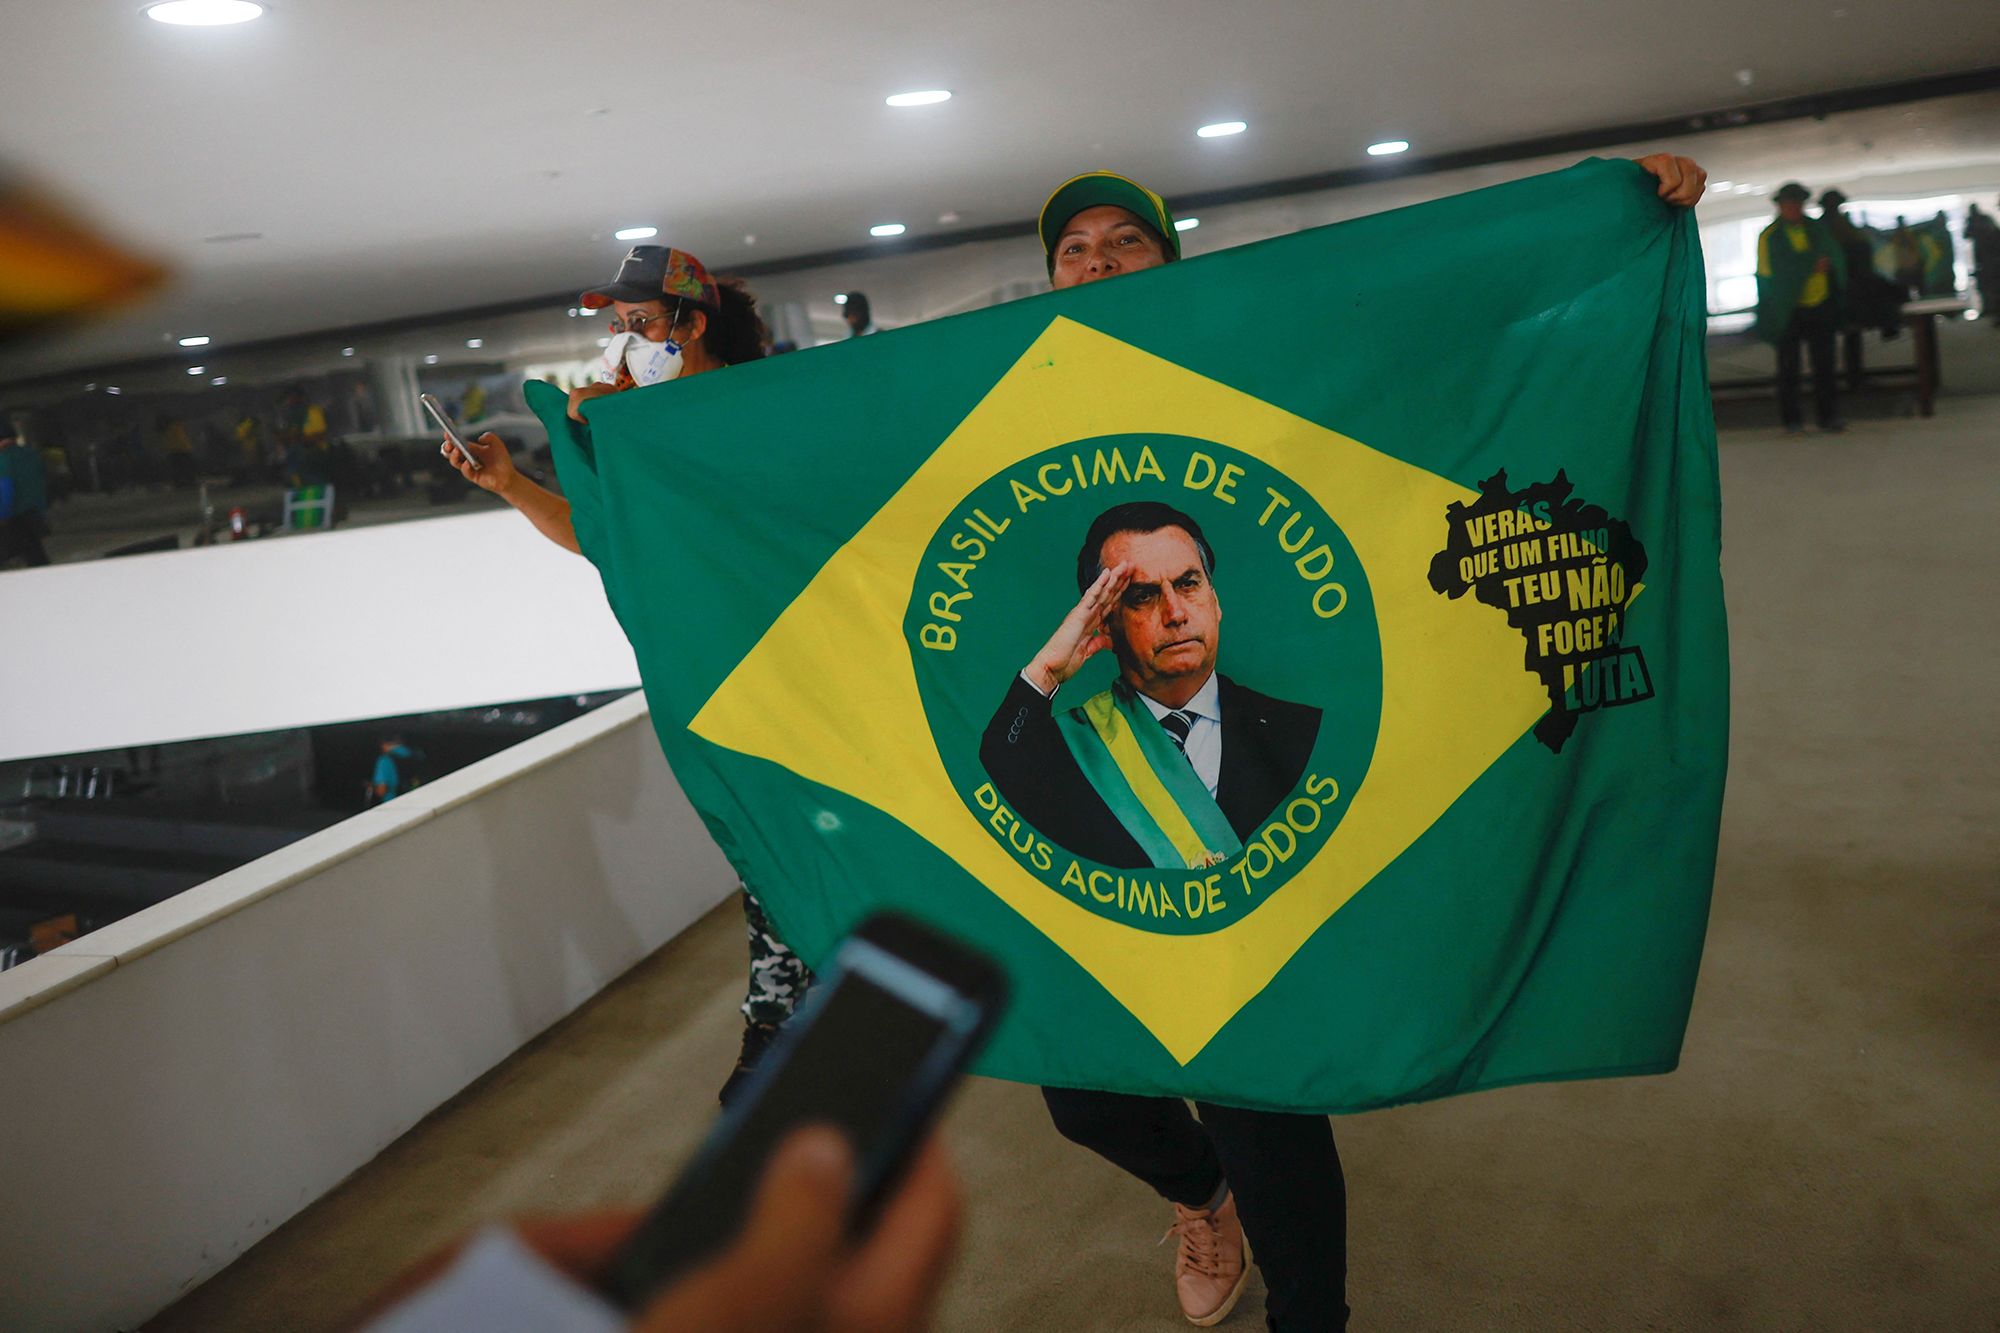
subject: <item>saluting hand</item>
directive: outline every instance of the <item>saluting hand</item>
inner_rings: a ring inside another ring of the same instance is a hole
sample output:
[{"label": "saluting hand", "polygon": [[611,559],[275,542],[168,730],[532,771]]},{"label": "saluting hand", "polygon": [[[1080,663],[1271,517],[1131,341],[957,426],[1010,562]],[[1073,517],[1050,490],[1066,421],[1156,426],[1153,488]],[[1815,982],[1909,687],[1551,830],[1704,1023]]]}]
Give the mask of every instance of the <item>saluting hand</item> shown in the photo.
[{"label": "saluting hand", "polygon": [[1117,605],[1132,577],[1133,569],[1128,562],[1103,570],[1025,669],[1025,676],[1045,694],[1052,696],[1059,686],[1075,675],[1089,658],[1112,645],[1104,620]]}]

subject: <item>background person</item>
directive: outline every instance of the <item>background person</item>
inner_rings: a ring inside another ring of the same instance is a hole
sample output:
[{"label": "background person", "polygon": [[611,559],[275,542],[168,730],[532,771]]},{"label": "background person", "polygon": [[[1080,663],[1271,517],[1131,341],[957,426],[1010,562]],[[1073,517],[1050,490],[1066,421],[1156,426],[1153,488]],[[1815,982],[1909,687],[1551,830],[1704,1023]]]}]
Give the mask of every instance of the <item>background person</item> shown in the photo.
[{"label": "background person", "polygon": [[0,410],[0,569],[18,558],[31,568],[50,564],[42,539],[48,534],[46,470],[42,454],[22,439],[8,414]]},{"label": "background person", "polygon": [[1782,427],[1789,436],[1803,432],[1800,396],[1800,350],[1803,343],[1811,362],[1815,390],[1814,407],[1816,424],[1829,433],[1845,429],[1838,414],[1835,343],[1841,320],[1847,279],[1846,260],[1829,227],[1805,215],[1804,206],[1810,194],[1804,186],[1794,181],[1781,187],[1774,197],[1779,217],[1758,236],[1756,333],[1762,339],[1775,345],[1777,357],[1777,391]]},{"label": "background person", "polygon": [[296,488],[326,484],[328,480],[325,449],[328,429],[324,409],[309,401],[304,385],[294,385],[284,394],[278,414],[278,439],[282,455],[281,470],[286,485]]},{"label": "background person", "polygon": [[231,430],[236,446],[236,467],[232,475],[232,485],[248,485],[256,479],[263,462],[263,447],[261,426],[255,414],[246,410],[239,417]]},{"label": "background person", "polygon": [[[582,423],[581,407],[590,400],[633,388],[691,377],[763,357],[769,339],[754,298],[740,282],[715,279],[695,256],[670,246],[644,245],[631,248],[611,282],[581,294],[584,308],[613,310],[612,343],[606,350],[606,380],[577,387],[569,393],[569,416]],[[802,960],[782,942],[754,894],[745,886],[744,905],[750,966],[742,1013],[746,1023],[738,1060],[720,1095],[727,1100],[761,1058],[808,988],[812,976]],[[479,455],[476,469],[447,440],[439,450],[467,480],[505,499],[553,543],[580,554],[568,501],[518,472],[502,439],[490,431],[467,443]]]},{"label": "background person", "polygon": [[407,745],[399,734],[381,741],[369,783],[367,805],[377,805],[393,799],[416,784],[410,776],[414,766],[426,757],[424,753]]},{"label": "background person", "polygon": [[1974,284],[1979,294],[1982,315],[1995,332],[2000,332],[2000,225],[1975,204],[1968,206],[1965,230],[1972,254]]},{"label": "background person", "polygon": [[1916,235],[1903,215],[1897,215],[1891,241],[1895,281],[1903,301],[1912,299],[1921,293],[1924,275],[1924,257]]},{"label": "background person", "polygon": [[172,416],[161,419],[160,430],[170,483],[174,489],[192,489],[198,484],[198,472],[193,441],[183,420]]},{"label": "background person", "polygon": [[1885,341],[1900,336],[1902,296],[1895,284],[1880,276],[1874,268],[1874,233],[1855,226],[1842,211],[1847,199],[1842,192],[1829,188],[1820,196],[1821,220],[1842,252],[1847,275],[1847,293],[1842,322],[1842,364],[1850,391],[1863,388],[1863,332],[1870,328],[1879,329]]},{"label": "background person", "polygon": [[865,293],[853,291],[847,293],[842,312],[843,319],[849,328],[849,337],[859,337],[874,333],[876,329],[872,316],[869,300]]},{"label": "background person", "polygon": [[[669,246],[635,246],[626,256],[612,282],[582,294],[580,303],[590,310],[612,310],[613,343],[607,350],[607,381],[581,385],[569,391],[569,416],[582,423],[581,407],[590,400],[638,386],[692,377],[763,356],[767,335],[753,296],[739,282],[715,280],[695,256]],[[580,555],[568,501],[518,472],[501,437],[487,432],[468,442],[478,455],[476,468],[447,441],[439,451],[470,482],[500,497],[524,515],[547,539]]]}]

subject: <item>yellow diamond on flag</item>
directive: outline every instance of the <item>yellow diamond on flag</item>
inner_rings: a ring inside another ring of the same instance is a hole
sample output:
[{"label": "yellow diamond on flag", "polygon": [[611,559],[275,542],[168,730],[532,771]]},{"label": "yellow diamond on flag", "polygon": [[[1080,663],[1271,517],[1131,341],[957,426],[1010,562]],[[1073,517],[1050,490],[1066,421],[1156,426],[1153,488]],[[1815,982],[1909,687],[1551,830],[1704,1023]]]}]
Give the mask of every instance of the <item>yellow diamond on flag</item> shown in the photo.
[{"label": "yellow diamond on flag", "polygon": [[[880,809],[945,853],[1087,971],[1185,1066],[1338,910],[1402,853],[1548,709],[1548,698],[1523,665],[1522,637],[1500,615],[1476,614],[1434,592],[1426,577],[1449,505],[1477,498],[1457,484],[1068,319],[1056,318],[888,502],[831,558],[701,707],[689,730],[716,745],[765,760]],[[1344,533],[1367,575],[1381,643],[1382,705],[1373,758],[1342,819],[1280,892],[1223,928],[1200,934],[1160,934],[1094,913],[1040,881],[998,840],[955,789],[933,739],[904,627],[907,596],[930,543],[973,484],[1054,448],[1103,436],[1196,436],[1262,461],[1303,487]],[[1200,978],[1201,1004],[1190,1004],[1189,978]]]}]

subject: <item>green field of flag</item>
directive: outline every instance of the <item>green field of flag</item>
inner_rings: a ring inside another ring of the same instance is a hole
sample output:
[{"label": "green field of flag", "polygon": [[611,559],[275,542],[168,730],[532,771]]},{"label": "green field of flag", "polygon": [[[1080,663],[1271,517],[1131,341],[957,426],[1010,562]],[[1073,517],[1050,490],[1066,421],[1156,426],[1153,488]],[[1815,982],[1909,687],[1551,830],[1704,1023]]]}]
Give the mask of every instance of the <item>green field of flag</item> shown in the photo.
[{"label": "green field of flag", "polygon": [[[1704,356],[1704,280],[1692,213],[1665,207],[1633,164],[1592,161],[1566,171],[1196,258],[1128,276],[593,401],[573,429],[558,389],[531,384],[581,540],[637,653],[661,746],[708,829],[808,962],[874,909],[894,906],[965,936],[1007,966],[1016,998],[980,1068],[1005,1078],[1285,1109],[1347,1111],[1532,1080],[1663,1072],[1677,1063],[1705,933],[1726,759],[1728,692],[1716,453]],[[1018,703],[1017,674],[1077,600],[1078,545],[1096,515],[1133,500],[1161,500],[1196,519],[1214,550],[1223,684],[1221,781],[1212,801],[1098,654],[1040,715]],[[981,760],[988,734],[1019,742],[1025,770]],[[1134,835],[1097,839],[1074,814]]]}]

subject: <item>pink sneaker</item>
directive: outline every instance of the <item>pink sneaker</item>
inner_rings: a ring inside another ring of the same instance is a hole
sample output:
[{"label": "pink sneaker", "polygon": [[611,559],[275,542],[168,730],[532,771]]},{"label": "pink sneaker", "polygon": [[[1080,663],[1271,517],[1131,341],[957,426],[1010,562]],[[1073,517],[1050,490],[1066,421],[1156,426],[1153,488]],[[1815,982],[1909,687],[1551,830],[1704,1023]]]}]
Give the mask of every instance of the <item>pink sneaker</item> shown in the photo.
[{"label": "pink sneaker", "polygon": [[1232,1311],[1246,1285],[1251,1255],[1232,1195],[1210,1213],[1174,1204],[1176,1222],[1161,1240],[1178,1236],[1179,1244],[1175,1267],[1176,1291],[1181,1310],[1190,1323],[1203,1328],[1221,1323]]}]

